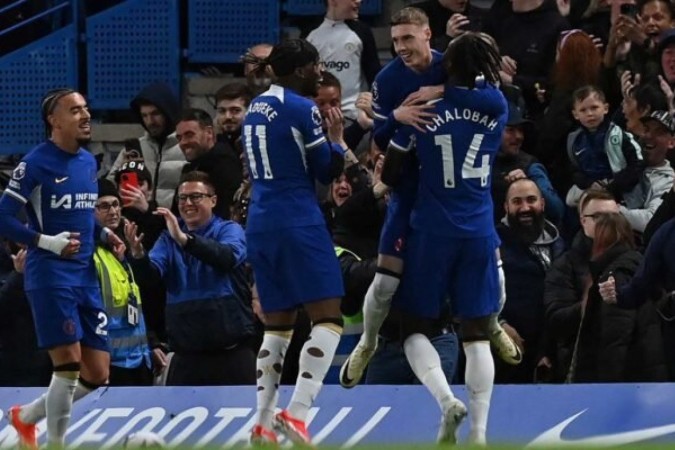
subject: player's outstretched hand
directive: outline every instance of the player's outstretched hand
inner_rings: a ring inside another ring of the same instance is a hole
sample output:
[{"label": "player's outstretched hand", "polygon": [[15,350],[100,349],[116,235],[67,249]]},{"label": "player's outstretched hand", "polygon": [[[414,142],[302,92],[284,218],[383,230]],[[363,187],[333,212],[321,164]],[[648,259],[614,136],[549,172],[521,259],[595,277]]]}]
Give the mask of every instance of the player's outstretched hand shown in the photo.
[{"label": "player's outstretched hand", "polygon": [[423,128],[424,126],[433,124],[432,118],[437,117],[436,113],[429,111],[435,107],[430,104],[416,104],[414,105],[402,105],[395,109],[393,113],[395,120],[400,123],[405,125],[409,125],[421,132],[427,132]]},{"label": "player's outstretched hand", "polygon": [[144,249],[142,243],[143,237],[144,237],[143,233],[137,236],[138,227],[135,223],[128,220],[124,218],[124,228],[125,238],[130,246],[131,253],[133,258],[142,258],[144,254]]},{"label": "player's outstretched hand", "polygon": [[166,225],[169,233],[174,240],[180,244],[178,245],[184,246],[188,239],[187,235],[181,230],[179,225],[178,220],[174,214],[168,209],[163,207],[158,207],[156,211],[153,214],[162,216],[165,220]]},{"label": "player's outstretched hand", "polygon": [[410,105],[429,102],[429,101],[442,98],[444,93],[444,85],[435,85],[433,86],[425,86],[421,87],[416,91],[408,95],[400,105]]}]

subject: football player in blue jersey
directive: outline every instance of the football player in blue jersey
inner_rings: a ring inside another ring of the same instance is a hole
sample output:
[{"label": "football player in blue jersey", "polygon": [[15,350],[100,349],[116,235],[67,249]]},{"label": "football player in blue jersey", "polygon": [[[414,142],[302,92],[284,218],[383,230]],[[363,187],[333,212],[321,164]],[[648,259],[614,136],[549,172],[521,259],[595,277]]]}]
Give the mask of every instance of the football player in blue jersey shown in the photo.
[{"label": "football player in blue jersey", "polygon": [[[442,62],[442,54],[430,48],[431,33],[428,18],[422,10],[414,7],[407,7],[395,13],[391,19],[391,36],[397,57],[383,68],[373,83],[374,140],[379,149],[386,149],[396,130],[405,125],[419,127],[430,123],[435,114],[427,111],[432,107],[424,103],[417,93],[421,88],[436,89],[435,96],[441,95],[446,77]],[[385,220],[380,237],[376,275],[367,292],[363,307],[364,331],[357,345],[343,365],[340,372],[340,382],[342,386],[350,388],[358,384],[370,359],[376,350],[378,333],[388,313],[392,298],[399,284],[403,268],[403,257],[411,212],[417,191],[418,161],[411,153],[406,160],[404,171],[399,183],[390,193]]]},{"label": "football player in blue jersey", "polygon": [[[63,447],[73,401],[79,399],[107,381],[109,368],[107,333],[107,318],[101,298],[93,257],[96,239],[110,244],[119,256],[124,252],[124,243],[109,230],[95,225],[94,210],[98,194],[96,162],[92,154],[80,147],[91,137],[90,116],[84,96],[70,89],[51,90],[43,99],[41,110],[49,139],[35,148],[24,157],[13,172],[12,178],[0,201],[0,235],[29,246],[25,271],[25,290],[33,312],[39,346],[49,350],[54,372],[47,392],[30,404],[9,408],[8,420],[18,432],[20,443],[24,448],[37,449],[36,422],[47,416],[47,441],[50,446]],[[24,226],[16,216],[24,206],[28,219],[28,227]]]},{"label": "football player in blue jersey", "polygon": [[[293,39],[276,45],[267,59],[260,61],[259,70],[270,67],[277,78],[270,88],[252,101],[243,123],[243,145],[252,182],[252,195],[246,231],[248,253],[261,303],[267,319],[263,342],[257,358],[257,420],[251,436],[252,443],[275,443],[276,436],[272,428],[283,433],[295,443],[306,444],[311,441],[305,423],[309,409],[321,387],[332,360],[341,335],[343,322],[340,310],[340,300],[344,293],[339,264],[315,192],[315,178],[326,185],[342,173],[347,148],[342,136],[342,117],[338,107],[329,112],[327,132],[330,143],[323,132],[321,113],[310,97],[316,96],[319,85],[321,67],[317,50],[305,40]],[[298,380],[288,408],[274,416],[285,353],[291,338],[298,306],[307,311],[313,325],[311,333],[300,354]],[[355,160],[351,152],[347,152],[351,161]]]},{"label": "football player in blue jersey", "polygon": [[439,314],[442,303],[449,297],[454,315],[460,319],[464,350],[467,360],[465,376],[471,414],[470,443],[485,444],[488,413],[494,378],[494,365],[490,348],[490,322],[500,308],[500,288],[495,248],[496,236],[491,209],[491,167],[499,148],[508,113],[506,100],[498,88],[500,57],[496,49],[477,33],[467,32],[450,44],[443,58],[448,77],[443,98],[433,103],[435,116],[421,131],[409,127],[400,129],[391,141],[383,173],[383,182],[395,186],[408,152],[414,147],[420,162],[419,187],[411,218],[405,269],[394,304],[408,318],[401,326],[401,338],[406,356],[417,376],[436,398],[442,410],[442,422],[438,437],[440,442],[456,442],[456,429],[467,414],[465,405],[454,397],[440,367],[439,357],[426,335],[431,323]]}]

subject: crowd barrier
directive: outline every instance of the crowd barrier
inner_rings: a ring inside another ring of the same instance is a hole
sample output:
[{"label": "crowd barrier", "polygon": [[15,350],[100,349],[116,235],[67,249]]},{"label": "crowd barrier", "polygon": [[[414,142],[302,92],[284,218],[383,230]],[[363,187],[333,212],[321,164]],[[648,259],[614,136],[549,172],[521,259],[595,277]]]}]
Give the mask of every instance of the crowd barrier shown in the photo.
[{"label": "crowd barrier", "polygon": [[[497,386],[493,394],[488,431],[488,442],[527,446],[572,445],[583,447],[662,442],[675,444],[675,385],[667,384],[567,385]],[[120,444],[128,434],[138,431],[153,431],[163,437],[169,445],[244,447],[255,418],[255,387],[155,388],[111,388],[93,393],[75,405],[67,438],[69,445],[106,449]],[[439,408],[424,387],[416,386],[358,386],[350,391],[337,386],[325,386],[309,416],[309,429],[316,443],[348,448],[358,444],[397,444],[430,443],[434,441],[440,420]],[[11,405],[30,401],[44,389],[0,388],[0,409],[3,413]],[[4,419],[0,424],[0,449],[16,446],[16,434]],[[280,387],[280,404],[285,405],[291,396],[291,387]],[[466,393],[463,387],[454,387],[457,396],[466,401]],[[468,424],[461,428],[461,441],[466,439]],[[45,441],[45,425],[40,426],[40,441]]]}]

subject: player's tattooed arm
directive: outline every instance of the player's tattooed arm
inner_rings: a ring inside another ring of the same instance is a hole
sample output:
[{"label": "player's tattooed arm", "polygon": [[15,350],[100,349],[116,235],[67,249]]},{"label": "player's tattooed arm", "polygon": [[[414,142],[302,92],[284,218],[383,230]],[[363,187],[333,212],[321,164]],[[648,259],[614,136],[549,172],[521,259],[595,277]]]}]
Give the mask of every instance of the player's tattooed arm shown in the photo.
[{"label": "player's tattooed arm", "polygon": [[381,175],[381,181],[388,186],[395,186],[399,180],[405,160],[408,157],[407,152],[402,151],[390,145],[387,150]]}]

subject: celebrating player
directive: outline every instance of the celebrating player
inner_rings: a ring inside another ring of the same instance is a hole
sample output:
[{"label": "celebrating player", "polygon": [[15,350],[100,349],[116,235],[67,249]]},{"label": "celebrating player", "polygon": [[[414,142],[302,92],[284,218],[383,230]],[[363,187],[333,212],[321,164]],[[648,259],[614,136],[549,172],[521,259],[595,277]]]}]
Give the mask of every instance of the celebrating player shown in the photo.
[{"label": "celebrating player", "polygon": [[467,360],[465,376],[471,413],[470,443],[484,444],[488,413],[494,377],[494,368],[489,341],[491,317],[499,310],[500,293],[489,177],[494,158],[499,148],[507,116],[507,101],[495,86],[499,79],[500,57],[496,50],[478,34],[467,32],[449,45],[443,60],[448,77],[443,98],[434,104],[434,118],[421,132],[409,127],[401,129],[391,141],[383,173],[383,182],[395,186],[402,166],[414,144],[420,163],[419,189],[412,213],[404,274],[394,305],[407,316],[401,327],[405,354],[418,379],[429,389],[440,405],[443,416],[438,438],[441,442],[456,442],[456,430],[467,413],[464,404],[454,397],[440,367],[439,356],[426,335],[432,321],[439,316],[441,305],[447,297],[451,299],[453,312],[461,321],[463,344]]},{"label": "celebrating player", "polygon": [[[98,194],[96,161],[89,152],[80,147],[90,139],[90,116],[84,96],[70,89],[60,89],[47,93],[42,102],[42,116],[49,138],[26,155],[13,172],[12,178],[0,201],[0,234],[28,246],[25,280],[26,294],[32,308],[39,346],[48,349],[54,372],[47,392],[30,404],[10,408],[7,417],[18,433],[21,446],[37,450],[36,423],[47,415],[47,445],[63,448],[73,402],[107,382],[109,366],[107,334],[107,318],[101,298],[93,256],[96,238],[111,244],[118,255],[124,252],[124,243],[111,232],[96,225],[94,211]],[[29,226],[25,227],[16,216],[25,205]]]},{"label": "celebrating player", "polygon": [[[342,172],[346,147],[342,137],[342,115],[336,107],[327,116],[329,143],[323,133],[321,113],[310,98],[316,95],[320,79],[319,54],[307,41],[294,39],[276,45],[260,69],[269,64],[277,78],[276,83],[251,103],[243,124],[243,140],[249,172],[252,178],[252,198],[246,231],[249,260],[253,269],[261,303],[267,318],[264,337],[257,361],[257,422],[250,437],[253,443],[277,442],[272,426],[296,443],[306,444],[310,441],[305,422],[308,411],[321,387],[334,355],[342,330],[342,318],[339,306],[343,291],[340,268],[315,194],[314,177],[326,185]],[[309,338],[301,350],[297,383],[288,409],[274,415],[285,352],[290,343],[298,306],[303,306],[312,321],[313,327]]]}]

